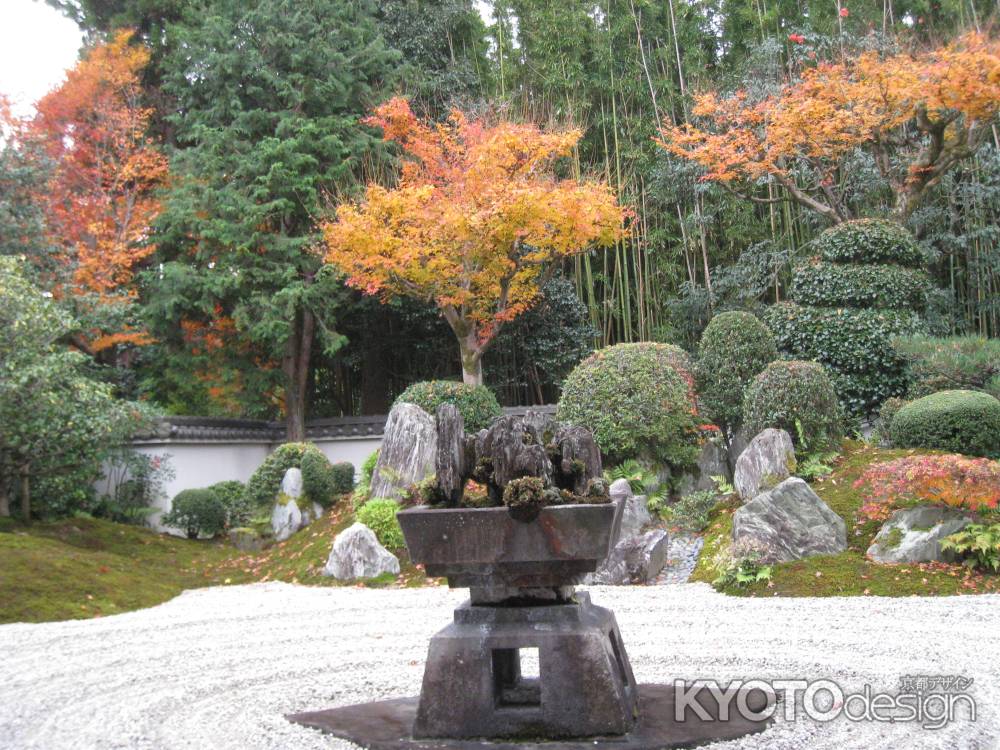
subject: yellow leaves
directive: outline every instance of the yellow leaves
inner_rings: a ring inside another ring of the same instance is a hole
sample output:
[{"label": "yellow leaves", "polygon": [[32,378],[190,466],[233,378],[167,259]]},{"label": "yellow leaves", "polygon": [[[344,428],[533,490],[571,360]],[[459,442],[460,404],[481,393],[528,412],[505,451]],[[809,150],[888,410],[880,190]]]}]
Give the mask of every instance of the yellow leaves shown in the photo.
[{"label": "yellow leaves", "polygon": [[382,127],[386,138],[399,142],[410,159],[404,168],[401,186],[393,191],[371,184],[362,203],[341,205],[333,221],[322,226],[327,260],[348,275],[349,284],[370,294],[404,295],[432,301],[441,308],[454,308],[476,325],[480,340],[488,339],[498,322],[508,320],[527,309],[537,294],[537,281],[546,264],[583,251],[596,244],[612,244],[624,236],[623,221],[626,215],[607,186],[596,182],[557,181],[552,174],[553,162],[570,154],[581,136],[580,130],[545,132],[530,124],[473,120],[456,110],[447,124],[427,125],[417,121],[404,100],[394,99],[377,109],[368,122]]}]

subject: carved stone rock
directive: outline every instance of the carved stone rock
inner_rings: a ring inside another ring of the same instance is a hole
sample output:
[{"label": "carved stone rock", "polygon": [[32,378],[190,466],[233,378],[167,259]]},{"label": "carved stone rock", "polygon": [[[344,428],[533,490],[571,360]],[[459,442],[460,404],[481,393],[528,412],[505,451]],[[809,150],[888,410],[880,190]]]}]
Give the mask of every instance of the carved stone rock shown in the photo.
[{"label": "carved stone rock", "polygon": [[370,497],[400,499],[407,489],[434,473],[437,444],[437,431],[434,418],[416,405],[407,403],[397,403],[391,410],[387,420],[378,460],[372,476]]}]

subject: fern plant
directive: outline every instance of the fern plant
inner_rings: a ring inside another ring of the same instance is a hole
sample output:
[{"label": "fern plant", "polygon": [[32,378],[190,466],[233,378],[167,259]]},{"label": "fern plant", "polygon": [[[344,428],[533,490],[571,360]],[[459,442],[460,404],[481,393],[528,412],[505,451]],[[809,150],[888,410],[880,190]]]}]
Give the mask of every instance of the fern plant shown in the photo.
[{"label": "fern plant", "polygon": [[968,567],[996,571],[1000,570],[1000,524],[970,524],[960,531],[941,540],[940,546],[943,551],[952,551],[965,558],[962,563]]}]

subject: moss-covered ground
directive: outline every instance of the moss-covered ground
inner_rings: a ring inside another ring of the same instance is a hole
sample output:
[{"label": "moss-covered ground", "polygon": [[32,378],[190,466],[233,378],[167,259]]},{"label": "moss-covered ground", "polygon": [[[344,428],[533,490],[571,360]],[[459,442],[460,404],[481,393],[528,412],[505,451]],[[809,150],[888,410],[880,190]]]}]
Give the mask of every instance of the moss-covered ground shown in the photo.
[{"label": "moss-covered ground", "polygon": [[400,576],[385,576],[358,584],[345,584],[321,575],[335,535],[353,521],[347,499],[328,514],[286,541],[258,553],[242,553],[224,541],[191,541],[141,528],[88,518],[74,518],[25,525],[6,518],[0,519],[0,622],[39,622],[104,616],[157,605],[190,588],[264,581],[281,581],[314,585],[417,586],[430,583],[421,570],[410,563],[405,551],[396,551],[401,563]]},{"label": "moss-covered ground", "polygon": [[[857,523],[856,514],[862,503],[862,492],[852,486],[870,464],[912,454],[917,451],[883,449],[862,442],[848,441],[830,476],[812,483],[813,488],[829,507],[846,520],[848,549],[838,555],[823,555],[773,566],[771,579],[745,588],[731,586],[724,589],[726,593],[753,596],[891,596],[964,594],[1000,591],[1000,576],[973,572],[962,566],[937,563],[894,565],[882,565],[867,560],[865,554],[881,525],[874,522]],[[705,533],[705,545],[691,580],[711,582],[719,575],[713,559],[728,546],[732,530],[732,513],[740,506],[737,500],[716,505]]]}]

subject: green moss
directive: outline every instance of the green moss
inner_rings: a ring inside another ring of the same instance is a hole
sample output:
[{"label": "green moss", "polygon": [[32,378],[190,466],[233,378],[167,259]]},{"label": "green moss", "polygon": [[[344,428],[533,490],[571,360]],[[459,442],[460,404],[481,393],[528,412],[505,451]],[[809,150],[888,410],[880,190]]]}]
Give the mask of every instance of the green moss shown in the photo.
[{"label": "green moss", "polygon": [[904,534],[900,528],[896,527],[892,529],[883,544],[886,547],[890,549],[895,549],[899,547],[903,540]]},{"label": "green moss", "polygon": [[[724,593],[747,596],[883,596],[946,595],[1000,591],[1000,576],[972,572],[962,566],[936,563],[925,564],[883,565],[869,561],[864,555],[882,525],[876,522],[856,523],[856,513],[863,501],[861,491],[854,489],[853,483],[871,463],[912,455],[914,451],[881,449],[861,442],[847,441],[833,473],[811,486],[829,507],[846,520],[848,549],[840,554],[816,556],[797,561],[774,565],[770,584],[763,583],[744,588],[726,588]],[[740,505],[732,503],[718,506],[711,512],[702,552],[691,580],[711,583],[718,575],[712,564],[713,558],[729,546],[732,534],[732,514]]]}]

